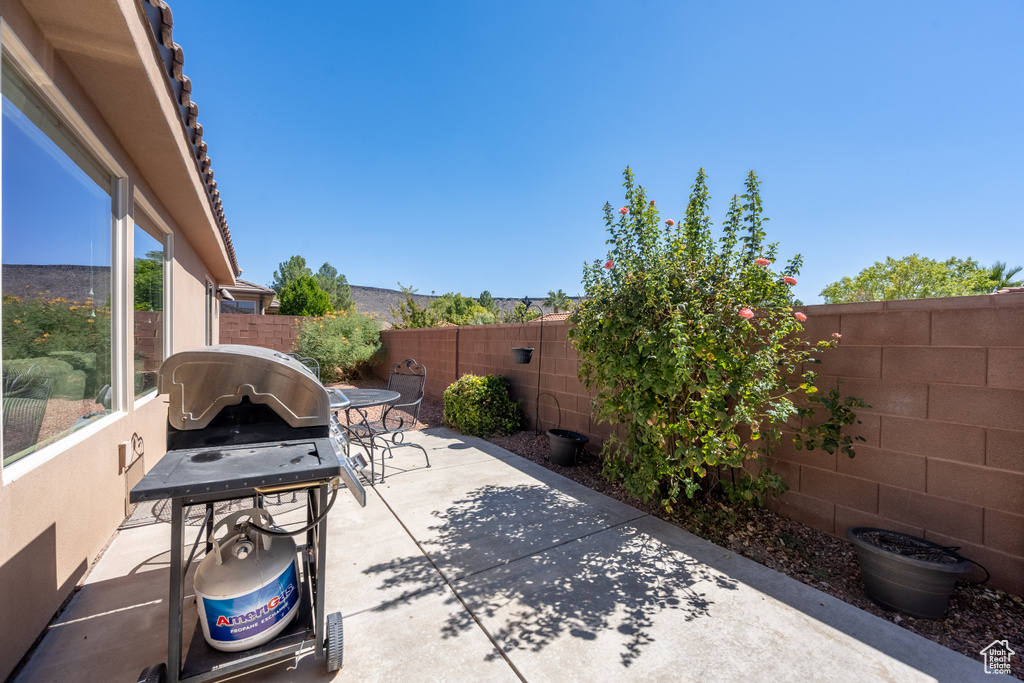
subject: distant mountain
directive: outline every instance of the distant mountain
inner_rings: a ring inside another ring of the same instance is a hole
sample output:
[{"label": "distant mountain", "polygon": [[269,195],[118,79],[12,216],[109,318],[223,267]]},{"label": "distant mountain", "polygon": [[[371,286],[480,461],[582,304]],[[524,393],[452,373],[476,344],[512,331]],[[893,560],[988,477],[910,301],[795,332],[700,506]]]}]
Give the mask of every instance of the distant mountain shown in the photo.
[{"label": "distant mountain", "polygon": [[[394,323],[395,319],[391,313],[391,308],[397,308],[406,298],[401,291],[381,288],[350,285],[352,297],[359,312],[376,314],[384,320]],[[522,298],[493,297],[500,310],[508,312],[513,310]],[[422,306],[428,306],[437,296],[425,295],[416,293],[413,298]],[[537,307],[541,305],[546,296],[530,298]],[[544,313],[549,313],[553,310],[549,307],[542,307]],[[577,301],[577,297],[570,297],[573,302]]]},{"label": "distant mountain", "polygon": [[110,266],[2,264],[3,295],[16,295],[23,299],[41,298],[46,299],[63,298],[72,302],[83,303],[90,298],[99,308],[108,304],[111,286]]}]

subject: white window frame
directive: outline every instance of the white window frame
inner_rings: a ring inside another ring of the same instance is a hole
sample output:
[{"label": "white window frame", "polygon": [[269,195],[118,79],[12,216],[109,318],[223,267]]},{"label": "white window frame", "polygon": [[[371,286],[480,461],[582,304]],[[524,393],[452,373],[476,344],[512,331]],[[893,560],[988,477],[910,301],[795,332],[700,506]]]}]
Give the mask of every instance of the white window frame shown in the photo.
[{"label": "white window frame", "polygon": [[[134,229],[136,225],[155,239],[161,242],[164,251],[163,268],[163,318],[164,322],[162,350],[164,360],[173,353],[173,287],[172,283],[173,273],[173,252],[174,236],[170,228],[159,216],[152,203],[148,201],[137,186],[133,193],[134,208],[131,233],[131,243],[128,253],[134,254]],[[153,234],[152,230],[134,221],[134,215],[141,210],[145,218],[160,235]],[[157,392],[152,392],[140,398],[135,397],[135,408],[143,405],[157,396]],[[134,359],[134,333],[132,339],[132,356]],[[130,300],[135,302],[133,290]],[[131,386],[134,398],[134,380]]]},{"label": "white window frame", "polygon": [[214,311],[219,309],[219,299],[216,292],[216,287],[213,281],[207,275],[204,279],[205,292],[204,293],[204,305],[205,309],[204,316],[204,346],[210,346],[214,344],[213,338],[214,332]]},{"label": "white window frame", "polygon": [[[128,207],[128,175],[96,136],[5,21],[0,17],[0,51],[35,89],[37,95],[77,137],[79,143],[114,176],[111,191],[111,384],[113,395],[110,414],[4,467],[0,461],[0,480],[4,484],[14,481],[39,466],[88,439],[127,414],[133,384],[133,369],[128,367],[129,351],[132,347],[132,329],[126,324],[131,297],[131,283],[126,271],[126,266],[132,232],[129,228]],[[0,127],[0,146],[2,146],[2,127]]]}]

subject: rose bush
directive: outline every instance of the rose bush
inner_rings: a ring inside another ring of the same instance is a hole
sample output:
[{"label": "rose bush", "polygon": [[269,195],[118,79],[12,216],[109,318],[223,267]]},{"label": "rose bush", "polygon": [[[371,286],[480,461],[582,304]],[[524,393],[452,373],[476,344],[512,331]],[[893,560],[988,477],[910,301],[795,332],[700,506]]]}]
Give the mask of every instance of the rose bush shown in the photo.
[{"label": "rose bush", "polygon": [[[781,426],[799,413],[793,399],[815,393],[813,372],[801,370],[813,355],[839,343],[837,338],[811,345],[800,340],[802,313],[794,314],[790,281],[798,274],[802,259],[798,254],[777,274],[770,268],[777,258],[777,243],[766,243],[758,178],[753,171],[746,178],[746,194],[731,198],[722,234],[716,245],[707,213],[709,197],[703,168],[697,174],[683,222],[666,221],[663,231],[656,207],[628,169],[624,171],[626,204],[616,217],[610,203],[604,207],[609,253],[584,268],[585,297],[572,314],[569,335],[580,356],[580,377],[595,396],[596,418],[622,426],[622,437],[615,433],[604,443],[605,476],[621,479],[627,491],[646,499],[656,498],[670,513],[680,500],[699,492],[709,472],[721,466],[740,467],[781,438]],[[757,492],[781,482],[764,468],[759,468],[761,476],[746,489]]]}]

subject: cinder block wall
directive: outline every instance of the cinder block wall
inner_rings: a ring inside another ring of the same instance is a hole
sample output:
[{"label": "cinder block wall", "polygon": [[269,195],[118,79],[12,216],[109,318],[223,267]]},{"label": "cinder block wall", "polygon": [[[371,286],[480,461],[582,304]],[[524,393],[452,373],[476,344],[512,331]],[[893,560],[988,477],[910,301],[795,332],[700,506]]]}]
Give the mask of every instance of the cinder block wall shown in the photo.
[{"label": "cinder block wall", "polygon": [[162,361],[163,329],[163,313],[151,311],[134,311],[134,342],[136,358],[142,360],[141,364],[136,360],[136,370],[140,369],[145,372],[157,372]]},{"label": "cinder block wall", "polygon": [[[825,354],[819,368],[823,390],[839,379],[844,394],[863,398],[872,408],[857,413],[862,423],[854,431],[866,439],[857,449],[857,457],[795,450],[787,438],[768,462],[791,487],[773,507],[783,515],[841,537],[848,527],[861,525],[893,528],[956,547],[992,572],[992,585],[1024,594],[1024,292],[986,296],[804,307],[806,338],[812,341],[842,334],[840,347]],[[589,435],[593,451],[611,431],[610,425],[597,425],[590,416],[590,397],[577,377],[577,356],[566,340],[565,322],[544,323],[542,346],[538,324],[383,331],[387,359],[377,370],[384,378],[393,363],[413,356],[428,369],[427,395],[440,400],[445,388],[461,374],[504,374],[511,379],[513,396],[520,399],[532,428],[539,380],[541,428],[559,426]],[[534,358],[527,366],[512,363],[511,346],[534,346]]]},{"label": "cinder block wall", "polygon": [[385,330],[381,334],[386,359],[375,368],[379,376],[386,379],[393,364],[412,357],[427,368],[427,376],[425,387],[425,395],[441,401],[445,389],[460,376],[457,372],[456,350],[458,346],[459,332],[468,328],[450,327],[441,327],[409,330]]},{"label": "cinder block wall", "polygon": [[1024,293],[983,296],[806,307],[808,338],[825,339],[835,332],[842,334],[840,347],[822,356],[820,387],[826,388],[839,379],[843,394],[863,398],[872,408],[857,413],[862,422],[855,431],[867,440],[856,448],[856,457],[795,450],[788,439],[769,462],[791,488],[775,506],[783,515],[842,537],[850,526],[878,526],[907,532],[945,545],[960,546],[966,556],[986,566],[993,575],[993,583],[1019,594],[1024,592]]},{"label": "cinder block wall", "polygon": [[221,344],[239,344],[260,346],[285,353],[292,352],[299,324],[304,318],[297,316],[234,314],[223,314],[219,315],[220,323],[220,332],[219,339]]},{"label": "cinder block wall", "polygon": [[[597,425],[591,418],[591,398],[578,378],[578,364],[575,351],[567,342],[565,321],[548,323],[519,325],[487,325],[404,330],[385,330],[381,335],[387,359],[375,369],[381,378],[386,378],[393,363],[412,357],[427,367],[426,395],[441,401],[445,389],[459,377],[468,374],[481,375],[498,374],[510,377],[512,397],[521,401],[528,425],[532,430],[537,413],[538,383],[540,387],[540,424],[542,429],[559,427],[586,434],[598,444],[612,431],[607,425]],[[534,348],[530,364],[514,364],[511,351],[512,346]]]}]

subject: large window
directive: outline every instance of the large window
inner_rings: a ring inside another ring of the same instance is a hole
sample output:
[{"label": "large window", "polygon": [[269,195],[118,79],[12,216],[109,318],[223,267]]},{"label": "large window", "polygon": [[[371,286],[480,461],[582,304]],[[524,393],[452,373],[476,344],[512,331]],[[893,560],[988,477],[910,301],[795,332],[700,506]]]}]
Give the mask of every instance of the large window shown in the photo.
[{"label": "large window", "polygon": [[165,260],[164,239],[153,223],[136,205],[134,240],[134,388],[136,399],[155,392],[157,373],[164,357],[165,316],[164,309]]},{"label": "large window", "polygon": [[2,458],[5,466],[111,411],[111,242],[113,226],[114,176],[79,143],[75,135],[47,106],[5,57],[2,66],[2,335]]},{"label": "large window", "polygon": [[220,303],[220,313],[225,314],[256,314],[256,302],[252,301],[226,301],[222,300]]}]

